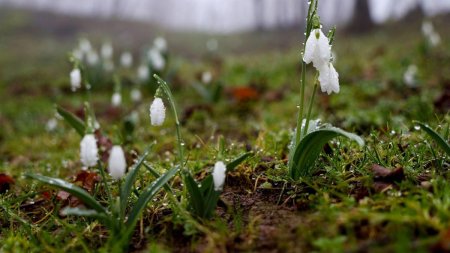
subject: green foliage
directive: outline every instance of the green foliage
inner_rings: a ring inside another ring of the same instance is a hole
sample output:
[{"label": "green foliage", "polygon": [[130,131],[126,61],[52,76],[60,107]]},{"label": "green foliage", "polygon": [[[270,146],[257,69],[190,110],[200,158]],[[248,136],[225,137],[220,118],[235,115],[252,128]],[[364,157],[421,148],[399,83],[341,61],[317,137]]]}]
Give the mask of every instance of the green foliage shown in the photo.
[{"label": "green foliage", "polygon": [[450,144],[446,141],[445,141],[444,137],[440,135],[426,124],[425,124],[421,122],[416,122],[421,128],[422,129],[431,137],[438,146],[442,148],[443,152],[444,150],[446,154],[450,156]]},{"label": "green foliage", "polygon": [[59,106],[56,106],[56,109],[59,115],[64,118],[64,119],[69,125],[73,127],[80,136],[84,136],[86,128],[84,122],[75,115],[72,113]]}]

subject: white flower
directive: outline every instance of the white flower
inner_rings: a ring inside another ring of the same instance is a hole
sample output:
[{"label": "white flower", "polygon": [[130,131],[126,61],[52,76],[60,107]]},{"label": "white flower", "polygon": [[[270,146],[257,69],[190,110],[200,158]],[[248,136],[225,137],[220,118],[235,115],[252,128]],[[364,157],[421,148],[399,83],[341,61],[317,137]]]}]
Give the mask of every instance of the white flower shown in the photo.
[{"label": "white flower", "polygon": [[136,103],[137,102],[141,101],[142,97],[142,94],[140,90],[136,88],[135,88],[131,91],[130,96],[132,101]]},{"label": "white flower", "polygon": [[162,37],[157,37],[156,39],[155,37],[154,43],[153,41],[154,46],[157,50],[161,52],[165,52],[167,49],[167,41]]},{"label": "white flower", "polygon": [[125,155],[123,150],[121,146],[117,145],[116,145],[112,147],[108,161],[108,165],[109,173],[111,177],[117,180],[123,177],[126,171],[126,166],[127,168],[126,162]]},{"label": "white flower", "polygon": [[51,132],[55,130],[57,126],[57,120],[56,118],[52,118],[48,120],[46,124],[46,130],[49,132]]},{"label": "white flower", "polygon": [[439,34],[435,32],[429,36],[429,40],[431,45],[434,46],[436,46],[440,44],[441,40],[441,38]]},{"label": "white flower", "polygon": [[212,76],[211,72],[207,71],[202,73],[202,78],[201,78],[203,83],[205,84],[209,84],[212,80]]},{"label": "white flower", "polygon": [[89,40],[85,38],[81,38],[83,39],[80,39],[79,44],[79,49],[84,53],[88,53],[92,48],[91,44]]},{"label": "white flower", "polygon": [[165,107],[163,102],[162,99],[157,97],[154,100],[150,107],[150,112],[151,124],[155,126],[159,126],[163,124],[165,117]]},{"label": "white flower", "polygon": [[424,21],[422,24],[422,32],[424,36],[428,36],[433,33],[434,33],[434,29],[433,24],[429,21]]},{"label": "white flower", "polygon": [[122,66],[125,67],[131,67],[131,66],[133,62],[133,57],[131,53],[129,52],[125,52],[123,53],[122,54],[120,60]]},{"label": "white flower", "polygon": [[212,175],[213,176],[214,188],[215,191],[220,191],[223,189],[224,181],[225,183],[226,172],[226,168],[225,164],[221,161],[219,161],[215,163],[214,169]]},{"label": "white flower", "polygon": [[121,104],[122,98],[120,93],[119,92],[115,92],[112,96],[111,101],[112,105],[115,107],[119,106]]},{"label": "white flower", "polygon": [[78,60],[81,61],[83,58],[83,53],[80,49],[76,48],[78,49],[74,49],[72,53],[73,57]]},{"label": "white flower", "polygon": [[154,48],[153,48],[148,51],[148,57],[154,69],[159,71],[163,69],[165,66],[165,60],[164,58],[158,50]]},{"label": "white flower", "polygon": [[81,73],[80,69],[76,68],[70,72],[70,76],[71,86],[72,91],[76,91],[75,90],[81,87],[81,82],[82,80]]},{"label": "white flower", "polygon": [[87,54],[87,63],[90,65],[96,65],[99,61],[99,57],[96,51],[92,50],[90,50]]},{"label": "white flower", "polygon": [[110,60],[112,58],[113,52],[113,47],[112,47],[111,43],[103,43],[101,49],[101,55],[103,59]]},{"label": "white flower", "polygon": [[418,69],[416,65],[409,65],[403,76],[403,79],[406,85],[410,87],[412,87],[416,86],[416,77]]},{"label": "white flower", "polygon": [[80,159],[84,166],[87,167],[94,166],[97,164],[98,158],[98,152],[97,143],[94,135],[92,134],[88,134],[83,137],[83,138],[80,144]]},{"label": "white flower", "polygon": [[340,88],[339,85],[339,76],[332,63],[330,63],[323,65],[319,70],[319,80],[322,92],[326,92],[329,96],[332,92],[339,93]]},{"label": "white flower", "polygon": [[422,32],[424,36],[428,39],[429,43],[433,46],[437,46],[441,41],[440,35],[435,31],[433,24],[429,21],[424,21],[422,24]]},{"label": "white flower", "polygon": [[139,66],[137,73],[138,77],[141,81],[144,81],[148,79],[149,77],[149,70],[147,65],[143,65]]},{"label": "white flower", "polygon": [[320,29],[315,29],[311,31],[310,35],[307,40],[303,57],[303,61],[308,64],[312,62],[314,67],[319,70],[322,66],[327,64],[330,60],[331,55],[331,51],[328,39],[323,33]]}]

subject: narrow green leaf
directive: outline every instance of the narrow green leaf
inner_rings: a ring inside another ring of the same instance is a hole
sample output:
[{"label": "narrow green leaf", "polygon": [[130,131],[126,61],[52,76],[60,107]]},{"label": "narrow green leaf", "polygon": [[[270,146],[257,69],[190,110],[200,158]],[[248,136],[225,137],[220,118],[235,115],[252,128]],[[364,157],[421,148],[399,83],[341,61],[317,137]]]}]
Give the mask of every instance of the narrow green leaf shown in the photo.
[{"label": "narrow green leaf", "polygon": [[450,155],[450,144],[440,135],[432,129],[427,125],[421,122],[414,122],[417,124],[442,148],[446,153],[448,155]]},{"label": "narrow green leaf", "polygon": [[142,211],[153,197],[179,170],[179,166],[178,166],[168,171],[157,179],[143,191],[135,204],[132,209],[126,224],[128,227],[129,231],[132,231],[138,219],[140,214]]},{"label": "narrow green leaf", "polygon": [[106,213],[106,209],[85,190],[71,183],[65,181],[61,179],[48,177],[40,175],[28,173],[24,176],[35,179],[42,182],[61,189],[71,194],[81,200],[87,206],[91,208],[100,213]]},{"label": "narrow green leaf", "polygon": [[73,127],[80,136],[84,136],[85,132],[85,125],[83,121],[75,115],[74,114],[59,106],[56,106],[56,109],[59,115],[64,118],[64,119],[67,123]]},{"label": "narrow green leaf", "polygon": [[139,171],[140,167],[149,153],[154,144],[155,143],[152,143],[145,149],[143,154],[139,157],[138,161],[136,162],[128,173],[125,179],[125,181],[122,188],[121,187],[120,197],[120,201],[121,219],[123,220],[125,213],[126,208],[131,191],[132,193],[132,188],[133,186]]},{"label": "narrow green leaf", "polygon": [[289,163],[289,173],[292,179],[296,180],[300,177],[306,176],[310,176],[313,172],[313,166],[315,162],[320,154],[325,144],[334,138],[339,136],[343,136],[355,141],[361,146],[365,145],[364,144],[364,140],[356,135],[335,127],[326,127],[328,128],[319,129],[312,132],[306,135],[300,142],[295,149],[294,155],[290,158]]},{"label": "narrow green leaf", "polygon": [[201,189],[198,186],[198,184],[191,174],[187,171],[184,176],[184,182],[186,186],[186,188],[189,194],[189,204],[191,209],[192,207],[192,210],[196,215],[201,216],[204,209],[204,200]]},{"label": "narrow green leaf", "polygon": [[[146,168],[155,178],[159,178],[160,176],[160,174],[154,169],[150,166],[148,165],[144,162],[143,164]],[[170,185],[165,183],[164,188],[167,192],[173,193],[173,191]]]},{"label": "narrow green leaf", "polygon": [[[222,191],[216,191],[214,188],[213,179],[212,175],[207,176],[202,182],[202,193],[204,200],[204,209],[202,215],[203,218],[211,218],[217,205],[221,192]],[[203,188],[204,186],[205,184],[205,188]]]},{"label": "narrow green leaf", "polygon": [[227,171],[232,171],[240,164],[253,154],[252,152],[247,152],[249,153],[245,153],[240,156],[226,165]]}]

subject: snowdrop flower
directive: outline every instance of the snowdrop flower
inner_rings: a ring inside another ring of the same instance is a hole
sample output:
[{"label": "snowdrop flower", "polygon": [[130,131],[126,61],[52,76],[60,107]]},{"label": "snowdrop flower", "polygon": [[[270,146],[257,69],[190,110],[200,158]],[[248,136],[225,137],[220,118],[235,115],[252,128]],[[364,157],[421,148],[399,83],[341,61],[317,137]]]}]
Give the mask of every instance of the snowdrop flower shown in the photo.
[{"label": "snowdrop flower", "polygon": [[433,24],[429,21],[424,21],[422,24],[422,32],[424,36],[428,36],[432,34],[433,32],[434,34],[434,29]]},{"label": "snowdrop flower", "polygon": [[133,58],[131,53],[127,52],[123,52],[125,53],[122,53],[120,60],[121,64],[123,67],[127,67],[127,68],[131,66],[133,62]]},{"label": "snowdrop flower", "polygon": [[142,94],[140,90],[136,88],[135,88],[131,91],[130,96],[131,100],[136,103],[141,101],[142,97]]},{"label": "snowdrop flower", "polygon": [[74,91],[81,87],[81,82],[82,80],[81,73],[80,69],[76,68],[70,72],[70,77],[71,87],[72,91]]},{"label": "snowdrop flower", "polygon": [[80,39],[79,44],[79,49],[84,53],[88,53],[92,48],[91,44],[89,40],[85,38],[81,38],[83,39]]},{"label": "snowdrop flower", "polygon": [[315,29],[311,31],[310,35],[307,40],[303,57],[303,61],[307,64],[312,62],[314,67],[320,71],[320,68],[325,65],[330,61],[331,51],[328,39],[323,33],[320,29]]},{"label": "snowdrop flower", "polygon": [[439,34],[435,32],[429,36],[429,40],[431,45],[434,46],[436,46],[440,44],[441,40],[441,38]]},{"label": "snowdrop flower", "polygon": [[428,39],[429,43],[433,46],[437,46],[441,41],[440,35],[435,31],[433,24],[429,21],[424,21],[422,24],[422,32],[424,36]]},{"label": "snowdrop flower", "polygon": [[[308,128],[306,133],[308,134],[318,129],[319,129],[320,121],[321,123],[320,119],[315,119],[317,120],[309,120]],[[303,131],[306,125],[306,119],[303,119],[302,122],[302,131]]]},{"label": "snowdrop flower", "polygon": [[121,104],[122,98],[120,93],[119,92],[115,92],[112,96],[111,100],[112,106],[117,107]]},{"label": "snowdrop flower", "polygon": [[86,134],[83,138],[80,144],[80,159],[84,166],[87,167],[94,166],[97,164],[98,158],[98,149],[96,140],[94,135],[92,134]]},{"label": "snowdrop flower", "polygon": [[149,77],[149,70],[147,65],[143,65],[139,66],[137,73],[138,77],[141,81],[144,81],[148,79]]},{"label": "snowdrop flower", "polygon": [[96,65],[99,61],[99,57],[96,51],[92,50],[90,50],[87,54],[87,63],[90,65]]},{"label": "snowdrop flower", "polygon": [[339,93],[340,88],[339,85],[339,76],[332,63],[329,63],[322,66],[319,71],[319,80],[322,92],[326,92],[329,96],[332,92]]},{"label": "snowdrop flower", "polygon": [[76,48],[78,49],[74,49],[72,53],[73,57],[78,60],[81,61],[83,58],[83,53],[80,49]]},{"label": "snowdrop flower", "polygon": [[157,97],[154,100],[150,107],[150,112],[151,124],[154,126],[160,126],[163,124],[165,117],[165,107],[163,102],[162,99]]},{"label": "snowdrop flower", "polygon": [[46,124],[46,130],[49,132],[51,132],[55,130],[57,126],[57,122],[56,118],[52,118],[48,120]]},{"label": "snowdrop flower", "polygon": [[111,44],[112,43],[104,43],[103,45],[102,43],[101,51],[101,55],[103,59],[108,59],[108,60],[112,58],[113,52],[113,48]]},{"label": "snowdrop flower", "polygon": [[410,87],[415,87],[416,85],[416,77],[418,69],[416,65],[409,65],[403,76],[403,79],[406,85]]},{"label": "snowdrop flower", "polygon": [[148,57],[154,69],[160,71],[165,67],[165,60],[164,58],[158,50],[154,48],[153,48],[148,51]]},{"label": "snowdrop flower", "polygon": [[159,51],[161,52],[165,52],[167,49],[167,41],[162,37],[157,37],[154,41],[153,43],[155,48]]},{"label": "snowdrop flower", "polygon": [[125,155],[123,150],[121,146],[117,145],[116,145],[112,147],[108,161],[108,165],[109,173],[111,177],[117,180],[123,177],[126,171],[126,166],[127,168],[126,162]]},{"label": "snowdrop flower", "polygon": [[202,73],[202,78],[201,78],[203,83],[205,84],[209,84],[212,80],[212,76],[211,72],[207,71]]},{"label": "snowdrop flower", "polygon": [[213,176],[214,188],[215,191],[220,191],[223,189],[224,181],[225,183],[226,172],[226,168],[225,164],[221,161],[219,161],[215,163],[214,169],[212,175]]}]

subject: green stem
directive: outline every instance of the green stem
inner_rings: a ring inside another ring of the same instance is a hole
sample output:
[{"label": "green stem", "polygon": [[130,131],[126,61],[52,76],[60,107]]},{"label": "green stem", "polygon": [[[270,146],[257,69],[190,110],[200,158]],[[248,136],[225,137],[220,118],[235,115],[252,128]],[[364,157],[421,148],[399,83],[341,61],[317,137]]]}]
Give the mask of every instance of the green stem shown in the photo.
[{"label": "green stem", "polygon": [[317,73],[316,75],[316,79],[312,95],[310,102],[306,119],[305,126],[303,132],[303,136],[306,136],[309,125],[309,124],[311,117],[312,106],[314,101],[317,88],[318,84],[317,79]]},{"label": "green stem", "polygon": [[[301,127],[303,118],[304,106],[304,95],[305,91],[306,73],[306,64],[302,59],[302,67],[301,79],[300,86],[301,84],[300,101],[300,105],[297,122],[296,135],[296,145],[300,142],[301,138]],[[305,41],[306,43],[306,38]]]},{"label": "green stem", "polygon": [[114,206],[114,204],[111,192],[107,182],[107,179],[104,170],[101,165],[101,162],[98,162],[97,168],[100,172],[101,178],[102,176],[102,181],[103,183],[108,196],[108,199],[109,205],[112,209]]},{"label": "green stem", "polygon": [[178,118],[176,107],[174,101],[173,96],[169,87],[165,81],[161,79],[158,75],[154,74],[153,76],[157,79],[161,86],[161,87],[166,94],[173,112],[175,121],[178,147],[178,152],[180,167],[182,171],[184,168],[184,152],[183,148],[184,144],[181,133],[181,125]]}]

